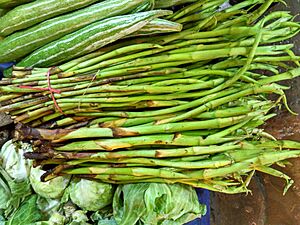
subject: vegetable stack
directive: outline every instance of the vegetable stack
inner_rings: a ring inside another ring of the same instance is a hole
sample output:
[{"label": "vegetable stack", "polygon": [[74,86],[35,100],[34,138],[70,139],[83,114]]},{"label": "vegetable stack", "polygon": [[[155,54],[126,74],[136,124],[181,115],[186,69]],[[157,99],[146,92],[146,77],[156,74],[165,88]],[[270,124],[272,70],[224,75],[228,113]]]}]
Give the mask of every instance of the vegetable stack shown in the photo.
[{"label": "vegetable stack", "polygon": [[55,224],[60,225],[68,225],[83,224],[87,225],[98,224],[122,225],[144,223],[149,224],[149,220],[156,224],[163,222],[167,222],[180,225],[199,217],[206,212],[205,206],[199,203],[196,192],[193,188],[187,185],[177,184],[146,183],[136,184],[120,185],[117,188],[113,185],[93,180],[75,178],[70,176],[62,176],[55,178],[48,182],[40,182],[40,176],[43,172],[40,167],[31,167],[31,160],[25,160],[22,153],[32,151],[30,145],[25,143],[8,141],[0,150],[0,159],[4,161],[0,167],[0,195],[1,199],[0,204],[0,213],[1,223],[16,225],[22,224],[51,225]]},{"label": "vegetable stack", "polygon": [[[18,65],[13,68],[11,76],[0,81],[1,112],[8,112],[17,124],[15,138],[33,142],[34,152],[25,153],[26,158],[35,159],[35,165],[47,170],[41,177],[44,182],[63,175],[71,175],[75,177],[93,179],[112,184],[150,183],[179,183],[231,194],[250,191],[246,188],[256,170],[286,179],[288,188],[292,183],[291,178],[270,166],[274,164],[284,164],[288,158],[300,157],[300,143],[286,140],[278,141],[258,127],[275,115],[274,109],[283,103],[289,110],[284,92],[288,87],[276,83],[300,75],[300,57],[292,53],[293,44],[284,43],[299,33],[300,26],[288,12],[274,12],[263,16],[274,1],[246,1],[225,9],[220,9],[225,0],[196,1],[172,13],[168,10],[153,10],[142,12],[130,9],[133,14],[112,17],[92,23],[88,21],[72,33],[56,35],[56,30],[42,38],[43,29],[56,23],[49,20],[7,37],[0,44],[6,46],[17,38],[25,42],[3,56],[0,60],[19,59]],[[64,16],[68,22],[73,14],[83,15],[80,10]],[[269,93],[279,95],[277,100],[268,100]],[[33,30],[41,32],[41,38],[34,38]],[[67,24],[57,16],[58,23]],[[178,31],[172,34],[160,34],[172,31]],[[96,4],[104,4],[109,1],[104,1]],[[175,5],[181,1],[173,1]]]}]

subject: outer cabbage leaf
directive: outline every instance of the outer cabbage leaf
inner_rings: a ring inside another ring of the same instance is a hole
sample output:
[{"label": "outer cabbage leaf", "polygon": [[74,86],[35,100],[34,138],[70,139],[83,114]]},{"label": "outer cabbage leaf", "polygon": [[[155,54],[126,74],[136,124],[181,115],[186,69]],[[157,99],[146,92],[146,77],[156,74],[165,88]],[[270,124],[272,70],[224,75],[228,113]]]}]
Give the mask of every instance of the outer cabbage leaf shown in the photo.
[{"label": "outer cabbage leaf", "polygon": [[1,163],[0,168],[0,210],[4,212],[3,215],[7,217],[14,212],[19,207],[21,202],[25,199],[25,197],[31,194],[31,189],[28,177],[30,169],[31,163],[29,160],[24,160],[23,154],[28,151],[32,151],[32,147],[28,144],[24,144],[21,142],[14,143],[11,141],[7,141],[2,147],[0,153],[0,159]]},{"label": "outer cabbage leaf", "polygon": [[11,193],[9,185],[6,183],[2,177],[0,177],[0,210],[4,210],[7,209],[7,205],[11,197]]},{"label": "outer cabbage leaf", "polygon": [[50,220],[44,221],[40,221],[35,223],[34,225],[65,225],[65,218],[64,216],[57,212],[53,213],[49,219]]},{"label": "outer cabbage leaf", "polygon": [[42,213],[44,217],[44,219],[48,219],[50,218],[60,210],[61,204],[61,203],[59,199],[54,199],[46,198],[39,196],[38,195],[37,204],[37,205],[39,209]]},{"label": "outer cabbage leaf", "polygon": [[38,167],[35,168],[32,168],[30,174],[30,182],[32,186],[32,187],[37,194],[45,198],[53,198],[53,199],[61,197],[63,194],[70,181],[71,176],[63,176],[57,177],[49,181],[45,182],[41,182],[40,177],[45,172]]},{"label": "outer cabbage leaf", "polygon": [[113,216],[113,213],[111,205],[110,205],[92,214],[90,218],[95,223],[93,224],[102,225],[117,225],[117,224]]},{"label": "outer cabbage leaf", "polygon": [[67,225],[90,225],[90,223],[88,223],[88,219],[89,220],[87,216],[84,211],[80,210],[75,211],[72,215],[72,221]]},{"label": "outer cabbage leaf", "polygon": [[119,185],[114,196],[113,206],[115,219],[118,225],[136,224],[159,225],[181,225],[202,216],[206,213],[206,207],[202,205],[198,202],[197,194],[193,188],[189,186],[180,184],[171,184],[149,183],[142,183],[140,184],[133,184]]},{"label": "outer cabbage leaf", "polygon": [[101,209],[110,204],[111,204],[113,198],[114,188],[111,184],[104,183],[97,181],[82,179],[75,179],[71,181],[69,188],[69,192],[71,201],[84,210],[91,211],[96,211]]},{"label": "outer cabbage leaf", "polygon": [[9,219],[6,224],[9,225],[17,225],[24,224],[28,225],[33,224],[41,219],[42,217],[41,213],[37,206],[36,201],[38,196],[36,195],[32,195],[28,197],[16,211],[12,215]]},{"label": "outer cabbage leaf", "polygon": [[32,166],[32,161],[30,160],[25,159],[23,155],[24,155],[25,152],[32,151],[32,147],[30,144],[19,142],[15,142],[15,143],[11,140],[7,142],[2,146],[0,153],[1,164],[2,166],[12,179],[19,181],[27,180],[30,172],[31,164]]},{"label": "outer cabbage leaf", "polygon": [[135,225],[140,219],[147,211],[144,201],[144,196],[145,192],[149,187],[150,184],[146,183],[141,183],[139,184],[135,184],[119,185],[115,193],[113,201],[113,205],[114,217],[118,225],[122,225],[129,224]]}]

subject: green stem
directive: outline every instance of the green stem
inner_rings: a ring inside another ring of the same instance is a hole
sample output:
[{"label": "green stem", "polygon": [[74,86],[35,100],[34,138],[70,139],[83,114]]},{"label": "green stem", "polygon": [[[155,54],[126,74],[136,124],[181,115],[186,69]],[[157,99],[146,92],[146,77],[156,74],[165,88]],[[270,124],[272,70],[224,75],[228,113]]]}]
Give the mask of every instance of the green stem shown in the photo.
[{"label": "green stem", "polygon": [[55,150],[60,151],[77,151],[101,150],[110,151],[118,149],[128,148],[148,145],[169,146],[185,146],[183,147],[191,146],[189,147],[196,146],[206,146],[215,144],[219,144],[242,139],[246,137],[237,137],[239,136],[222,138],[215,140],[206,140],[201,137],[189,136],[185,136],[177,134],[161,134],[159,135],[151,135],[136,137],[129,137],[117,139],[105,139],[75,142],[58,147],[55,147]]}]

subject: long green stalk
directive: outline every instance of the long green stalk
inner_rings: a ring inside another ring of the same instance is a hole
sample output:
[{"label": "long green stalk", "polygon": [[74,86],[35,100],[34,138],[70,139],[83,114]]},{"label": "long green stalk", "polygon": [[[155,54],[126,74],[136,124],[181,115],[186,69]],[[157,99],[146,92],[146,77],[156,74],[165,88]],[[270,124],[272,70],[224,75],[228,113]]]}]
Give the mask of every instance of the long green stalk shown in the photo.
[{"label": "long green stalk", "polygon": [[117,137],[138,136],[152,134],[174,133],[179,132],[195,130],[208,129],[221,128],[233,125],[242,121],[246,119],[247,120],[253,116],[249,114],[235,117],[213,119],[209,120],[190,122],[174,123],[150,126],[143,126],[123,128],[83,128],[76,130],[59,130],[37,129],[33,129],[29,127],[21,127],[17,130],[25,137],[36,138],[47,140],[52,140],[58,142],[74,139],[88,138],[111,137]]}]

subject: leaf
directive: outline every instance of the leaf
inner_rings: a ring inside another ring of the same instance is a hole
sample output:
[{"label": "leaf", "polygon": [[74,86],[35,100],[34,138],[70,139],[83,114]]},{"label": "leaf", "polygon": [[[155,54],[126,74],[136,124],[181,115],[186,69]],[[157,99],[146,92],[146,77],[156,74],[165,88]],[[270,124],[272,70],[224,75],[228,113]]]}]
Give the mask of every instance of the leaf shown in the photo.
[{"label": "leaf", "polygon": [[117,225],[117,224],[113,216],[112,206],[108,206],[92,214],[90,218],[95,223],[93,224],[102,225]]},{"label": "leaf", "polygon": [[32,151],[31,145],[20,142],[14,143],[10,140],[3,145],[0,151],[0,159],[1,163],[0,168],[0,207],[4,212],[4,216],[8,217],[17,210],[23,200],[32,193],[28,178],[30,167],[32,163],[31,161],[27,160],[23,157],[24,152]]},{"label": "leaf", "polygon": [[129,224],[134,225],[138,224],[157,225],[181,225],[200,217],[206,213],[206,208],[198,202],[198,198],[194,189],[188,185],[176,184],[152,183],[142,183],[136,184],[119,185],[116,191],[113,202],[114,216],[118,225],[125,225]]},{"label": "leaf", "polygon": [[37,204],[37,205],[39,209],[43,215],[46,220],[51,217],[56,213],[58,212],[61,205],[60,200],[56,199],[52,199],[48,198],[49,199],[39,196],[38,195]]},{"label": "leaf", "polygon": [[84,211],[80,210],[75,211],[72,215],[72,221],[67,225],[92,225],[87,221],[89,220],[87,216]]},{"label": "leaf", "polygon": [[64,225],[65,223],[65,217],[59,213],[57,212],[56,212],[52,214],[48,221],[39,221],[33,224],[36,225]]},{"label": "leaf", "polygon": [[23,155],[24,155],[25,152],[32,151],[32,148],[30,144],[19,142],[12,142],[12,140],[11,140],[7,142],[6,142],[1,149],[0,153],[1,165],[5,170],[10,177],[14,180],[19,181],[27,180],[29,175],[30,168],[32,164],[32,161],[30,160],[25,159]]},{"label": "leaf", "polygon": [[113,219],[102,219],[104,220],[99,220],[97,224],[98,225],[117,225],[116,221]]},{"label": "leaf", "polygon": [[[29,180],[25,180],[21,181],[13,180],[4,169],[0,166],[0,173],[3,179],[0,180],[2,180],[1,184],[5,191],[3,194],[5,193],[5,195],[2,200],[9,195],[9,199],[6,203],[6,207],[4,208],[5,212],[5,216],[8,217],[12,212],[13,214],[18,207],[19,207],[21,202],[28,196],[32,193],[31,188],[29,182]],[[3,205],[6,202],[2,201]]]},{"label": "leaf", "polygon": [[28,224],[28,225],[36,222],[40,220],[41,220],[42,216],[40,211],[38,208],[36,203],[38,195],[32,195],[27,199],[23,202],[23,203],[10,218],[7,223],[7,225],[13,225]]},{"label": "leaf", "polygon": [[115,193],[113,201],[113,206],[114,216],[116,221],[118,225],[136,224],[141,217],[146,211],[145,204],[143,200],[145,191],[149,186],[149,184],[143,183],[139,184],[135,184],[119,185]]},{"label": "leaf", "polygon": [[31,168],[29,179],[32,187],[35,192],[36,193],[41,196],[45,198],[50,198],[54,199],[59,198],[63,195],[64,191],[68,185],[70,181],[71,176],[60,176],[50,180],[51,181],[43,182],[40,179],[42,175],[45,171],[41,170],[40,167],[34,167],[36,168]]},{"label": "leaf", "polygon": [[6,183],[2,178],[1,176],[0,179],[0,209],[2,209],[2,210],[7,208],[7,205],[11,197],[11,194],[10,189],[8,185]]}]

